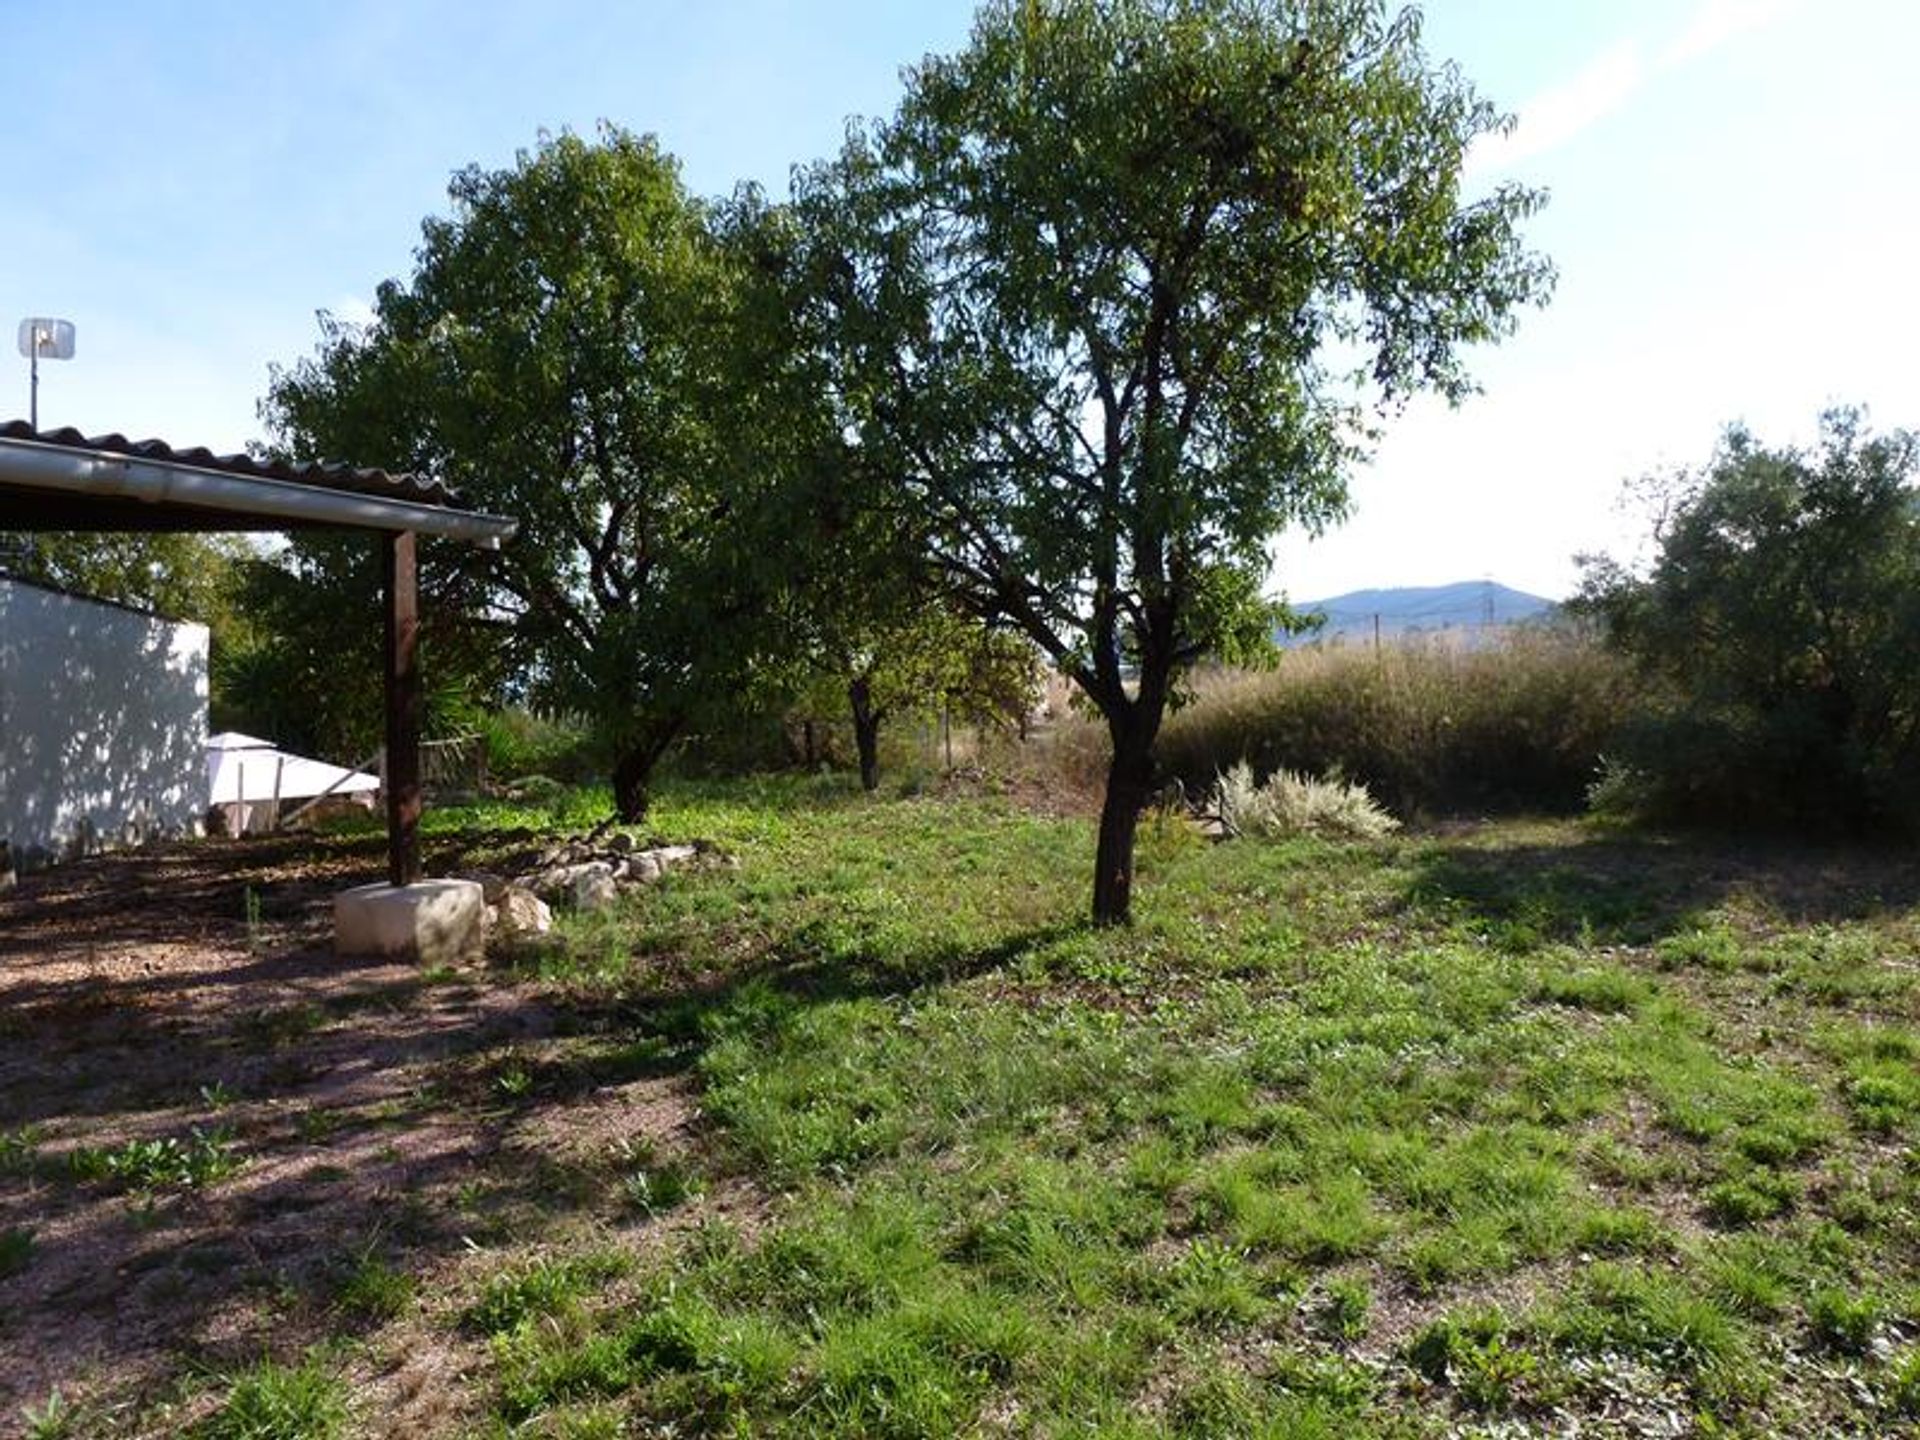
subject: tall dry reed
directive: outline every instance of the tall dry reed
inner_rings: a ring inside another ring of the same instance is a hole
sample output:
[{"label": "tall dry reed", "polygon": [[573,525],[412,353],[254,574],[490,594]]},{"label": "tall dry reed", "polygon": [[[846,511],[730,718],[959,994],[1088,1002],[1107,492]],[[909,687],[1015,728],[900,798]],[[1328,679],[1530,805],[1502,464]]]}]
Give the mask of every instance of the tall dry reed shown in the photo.
[{"label": "tall dry reed", "polygon": [[1445,813],[1494,808],[1577,809],[1612,737],[1633,706],[1638,688],[1628,665],[1580,634],[1563,630],[1520,630],[1495,645],[1470,650],[1429,642],[1291,650],[1271,672],[1216,671],[1199,676],[1195,701],[1169,719],[1158,749],[1164,771],[1183,780],[1190,794],[1204,793],[1218,774],[1244,759],[1260,777],[1282,769],[1318,773],[1336,771],[1361,782],[1398,813]]}]

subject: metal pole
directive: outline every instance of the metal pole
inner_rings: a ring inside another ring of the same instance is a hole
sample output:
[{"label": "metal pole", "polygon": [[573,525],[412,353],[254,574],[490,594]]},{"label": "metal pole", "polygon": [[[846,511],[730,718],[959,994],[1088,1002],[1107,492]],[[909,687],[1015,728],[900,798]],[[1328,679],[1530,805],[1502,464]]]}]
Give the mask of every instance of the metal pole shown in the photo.
[{"label": "metal pole", "polygon": [[38,371],[37,367],[38,351],[40,347],[40,336],[36,326],[30,347],[30,427],[38,434],[37,414]]}]

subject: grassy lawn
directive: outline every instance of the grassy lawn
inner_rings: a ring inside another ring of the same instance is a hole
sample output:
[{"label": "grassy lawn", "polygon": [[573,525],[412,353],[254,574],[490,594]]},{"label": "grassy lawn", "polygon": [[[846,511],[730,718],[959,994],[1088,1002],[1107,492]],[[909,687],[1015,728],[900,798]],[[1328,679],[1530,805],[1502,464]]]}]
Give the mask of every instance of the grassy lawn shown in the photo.
[{"label": "grassy lawn", "polygon": [[[584,1437],[646,1434],[951,1435],[1887,1434],[1920,1418],[1919,878],[1906,858],[1618,839],[1561,821],[1490,824],[1374,845],[1206,843],[1178,823],[1144,826],[1138,925],[1122,934],[1082,926],[1092,827],[986,798],[868,800],[821,781],[673,788],[649,828],[718,842],[741,864],[675,876],[619,912],[566,920],[552,942],[502,960],[481,983],[557,996],[582,1023],[463,1057],[442,1098],[531,1114],[553,1095],[649,1076],[684,1084],[698,1115],[680,1144],[612,1134],[599,1164],[554,1167],[554,1204],[473,1210],[459,1258],[417,1285],[403,1249],[368,1255],[339,1284],[317,1343],[234,1377],[205,1435],[384,1433],[348,1389],[425,1334],[463,1354],[456,1433]],[[283,1428],[243,1428],[283,1390],[294,1397]]]}]

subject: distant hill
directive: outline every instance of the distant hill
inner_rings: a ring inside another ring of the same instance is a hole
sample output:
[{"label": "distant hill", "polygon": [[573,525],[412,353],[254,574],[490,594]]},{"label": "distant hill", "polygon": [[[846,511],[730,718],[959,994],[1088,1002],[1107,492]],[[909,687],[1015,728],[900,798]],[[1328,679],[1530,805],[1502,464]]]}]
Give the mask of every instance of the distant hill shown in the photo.
[{"label": "distant hill", "polygon": [[1327,619],[1321,630],[1283,640],[1282,644],[1372,640],[1377,619],[1382,639],[1450,631],[1455,638],[1469,640],[1481,632],[1546,617],[1559,608],[1555,602],[1485,579],[1437,586],[1365,589],[1294,606],[1301,613],[1321,612]]}]

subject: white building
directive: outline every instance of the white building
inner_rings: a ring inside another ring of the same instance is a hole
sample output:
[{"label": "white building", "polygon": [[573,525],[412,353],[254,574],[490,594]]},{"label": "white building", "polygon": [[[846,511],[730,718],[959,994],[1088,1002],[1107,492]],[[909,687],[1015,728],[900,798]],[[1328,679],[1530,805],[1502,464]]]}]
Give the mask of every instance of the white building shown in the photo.
[{"label": "white building", "polygon": [[198,829],[207,806],[208,629],[202,624],[178,622],[0,576],[0,839],[8,843],[16,862],[34,863]]}]

